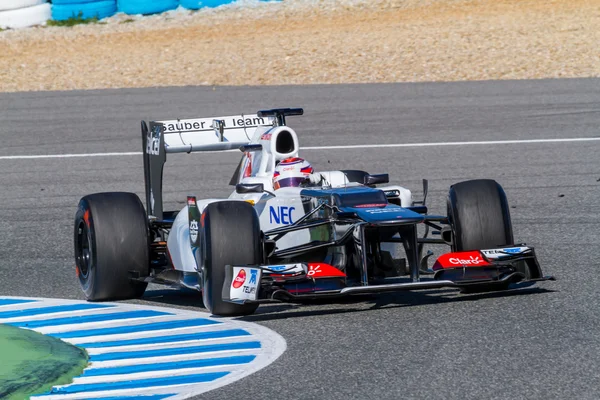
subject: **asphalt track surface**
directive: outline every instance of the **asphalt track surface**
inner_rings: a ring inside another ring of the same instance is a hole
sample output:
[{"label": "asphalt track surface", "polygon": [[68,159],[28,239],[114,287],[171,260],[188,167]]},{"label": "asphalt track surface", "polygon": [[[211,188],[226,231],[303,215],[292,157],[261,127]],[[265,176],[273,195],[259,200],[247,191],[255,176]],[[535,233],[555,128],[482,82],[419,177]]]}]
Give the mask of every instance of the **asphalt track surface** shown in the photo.
[{"label": "asphalt track surface", "polygon": [[[568,142],[552,143],[502,144],[337,150],[308,150],[301,153],[319,170],[351,168],[390,173],[393,182],[411,188],[418,199],[422,177],[430,180],[429,206],[433,213],[444,213],[446,193],[450,184],[472,178],[494,178],[504,186],[510,201],[516,239],[536,247],[544,273],[555,275],[559,281],[539,284],[536,288],[495,294],[461,295],[445,290],[367,296],[330,304],[262,306],[256,315],[244,318],[277,331],[287,339],[288,349],[274,364],[236,383],[203,395],[203,399],[283,398],[288,399],[534,399],[600,399],[600,273],[600,141]],[[143,172],[141,155],[43,159],[6,159],[1,156],[141,151],[139,120],[224,115],[278,106],[304,106],[306,115],[287,120],[299,133],[301,146],[600,137],[600,79],[452,83],[269,87],[204,87],[0,94],[0,187],[0,294],[82,299],[72,260],[72,222],[78,200],[83,195],[99,191],[132,191],[143,195]],[[186,195],[227,196],[231,189],[225,185],[240,157],[237,153],[170,155],[165,172],[166,208],[182,208]],[[141,303],[180,307],[202,307],[198,297],[152,286]]]}]

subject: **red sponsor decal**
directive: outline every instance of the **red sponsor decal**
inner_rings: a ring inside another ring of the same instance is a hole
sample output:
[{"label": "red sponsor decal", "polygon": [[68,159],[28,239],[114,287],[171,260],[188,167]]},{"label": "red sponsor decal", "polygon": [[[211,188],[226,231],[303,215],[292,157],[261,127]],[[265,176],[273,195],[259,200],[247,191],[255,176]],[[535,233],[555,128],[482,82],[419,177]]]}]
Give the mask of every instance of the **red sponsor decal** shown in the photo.
[{"label": "red sponsor decal", "polygon": [[385,203],[373,203],[371,204],[360,204],[353,207],[358,208],[369,208],[380,207],[384,207],[388,205]]},{"label": "red sponsor decal", "polygon": [[195,197],[188,196],[187,198],[187,202],[188,206],[194,206],[196,205],[196,201]]},{"label": "red sponsor decal", "polygon": [[244,170],[243,177],[250,177],[252,173],[252,157],[251,153],[248,152],[246,153],[247,159]]},{"label": "red sponsor decal", "polygon": [[308,263],[308,271],[307,276],[315,278],[340,277],[347,277],[344,273],[338,269],[330,265],[322,263]]},{"label": "red sponsor decal", "polygon": [[83,218],[87,226],[90,226],[90,222],[89,217],[90,217],[90,213],[89,209],[85,209],[87,210],[84,212]]},{"label": "red sponsor decal", "polygon": [[446,253],[438,258],[433,267],[433,270],[436,270],[449,268],[478,267],[489,266],[491,265],[482,255],[479,251],[469,251],[465,252]]},{"label": "red sponsor decal", "polygon": [[236,289],[242,286],[246,279],[246,273],[244,269],[241,269],[236,277],[233,281],[232,287]]},{"label": "red sponsor decal", "polygon": [[272,134],[270,133],[266,133],[261,136],[261,140],[271,140]]}]

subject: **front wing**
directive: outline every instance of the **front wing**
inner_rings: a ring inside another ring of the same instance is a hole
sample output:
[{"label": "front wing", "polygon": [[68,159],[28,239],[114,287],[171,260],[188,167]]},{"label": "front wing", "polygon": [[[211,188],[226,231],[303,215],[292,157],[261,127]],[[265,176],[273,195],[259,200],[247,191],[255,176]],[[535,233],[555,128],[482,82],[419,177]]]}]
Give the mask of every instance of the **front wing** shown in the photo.
[{"label": "front wing", "polygon": [[506,289],[512,284],[512,288],[530,286],[536,282],[556,279],[551,276],[543,276],[533,248],[521,246],[515,247],[443,254],[436,262],[428,274],[415,280],[407,278],[392,278],[376,281],[368,285],[361,285],[346,278],[344,273],[327,264],[304,263],[284,265],[262,265],[226,266],[226,275],[222,293],[223,300],[238,304],[280,302],[291,302],[326,297],[340,297],[357,294],[445,288],[456,288],[462,291],[489,291]]}]

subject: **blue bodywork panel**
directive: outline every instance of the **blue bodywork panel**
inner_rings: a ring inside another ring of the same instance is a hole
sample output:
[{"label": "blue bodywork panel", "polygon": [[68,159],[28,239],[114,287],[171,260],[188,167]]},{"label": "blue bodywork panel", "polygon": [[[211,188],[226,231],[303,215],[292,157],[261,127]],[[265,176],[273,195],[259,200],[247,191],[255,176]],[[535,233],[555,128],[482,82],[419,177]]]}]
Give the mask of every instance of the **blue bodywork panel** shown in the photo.
[{"label": "blue bodywork panel", "polygon": [[359,218],[367,222],[377,224],[387,223],[404,224],[412,224],[421,222],[425,220],[425,216],[406,208],[401,207],[397,205],[389,203],[385,194],[382,190],[362,186],[358,187],[352,187],[321,190],[316,190],[306,189],[301,192],[301,196],[316,199],[314,206],[324,203],[339,208],[340,211],[346,213],[353,213]]}]

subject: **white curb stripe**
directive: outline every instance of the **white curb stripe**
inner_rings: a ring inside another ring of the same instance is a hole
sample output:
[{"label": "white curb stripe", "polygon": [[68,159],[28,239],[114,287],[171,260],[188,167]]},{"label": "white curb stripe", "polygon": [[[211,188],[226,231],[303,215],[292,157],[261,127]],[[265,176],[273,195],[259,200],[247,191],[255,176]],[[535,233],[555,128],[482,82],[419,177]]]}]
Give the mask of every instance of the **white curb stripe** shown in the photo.
[{"label": "white curb stripe", "polygon": [[[175,315],[170,316],[165,316],[149,317],[125,319],[113,321],[107,320],[109,321],[64,325],[53,326],[34,329],[37,331],[44,334],[57,334],[75,331],[80,331],[100,329],[124,326],[135,326],[156,323],[174,321],[188,320],[193,318],[182,318]],[[106,336],[104,336],[104,337],[106,341]]]},{"label": "white curb stripe", "polygon": [[[114,313],[120,313],[124,312],[120,309],[115,307],[106,308],[87,310],[64,312],[51,314],[46,314],[27,316],[8,318],[0,318],[3,323],[28,322],[29,321],[35,322],[36,321],[42,321],[61,318],[75,317],[89,315],[109,314]],[[35,307],[28,306],[29,309],[35,308],[39,308],[39,304]]]},{"label": "white curb stripe", "polygon": [[109,382],[122,381],[141,379],[161,377],[177,376],[208,372],[226,372],[230,371],[234,364],[229,365],[200,367],[196,368],[189,368],[157,372],[155,371],[130,374],[126,374],[111,376],[78,377],[73,380],[73,384],[85,384]]},{"label": "white curb stripe", "polygon": [[91,348],[86,348],[86,350],[90,356],[109,353],[113,353],[150,350],[174,348],[181,348],[199,346],[209,344],[233,343],[245,339],[247,339],[251,336],[243,335],[237,335],[225,338],[212,338],[186,341],[176,342],[169,342],[149,344],[113,347]]},{"label": "white curb stripe", "polygon": [[[110,335],[110,341],[114,341],[132,339],[175,335],[191,333],[213,331],[231,329],[231,326],[225,325],[207,325],[209,326],[189,327],[157,330],[155,331],[149,331],[130,333]],[[68,338],[62,339],[65,341],[75,345],[90,343],[104,342],[108,340],[106,336],[89,336],[91,337],[73,338]]]},{"label": "white curb stripe", "polygon": [[[30,397],[34,400],[91,399],[103,397],[158,396],[153,399],[185,399],[231,383],[264,367],[276,360],[285,351],[285,340],[279,335],[261,326],[227,318],[211,318],[209,314],[186,310],[144,306],[124,303],[100,303],[111,307],[85,310],[77,309],[93,303],[56,299],[30,299],[36,302],[9,304],[13,301],[24,298],[1,297],[0,324],[6,323],[54,336],[74,336],[63,341],[89,346],[90,362],[83,375],[76,378],[72,384],[53,387],[52,392]],[[71,323],[70,317],[78,317],[87,322]],[[166,315],[147,316],[159,312]],[[21,316],[21,312],[33,314]],[[145,331],[134,329],[151,329]]]},{"label": "white curb stripe", "polygon": [[116,367],[120,367],[134,365],[143,365],[166,362],[208,359],[237,355],[247,355],[256,354],[260,349],[244,349],[242,350],[227,350],[210,352],[164,356],[154,357],[138,358],[123,360],[97,361],[91,362],[88,368],[92,368],[96,369],[101,368]]}]

